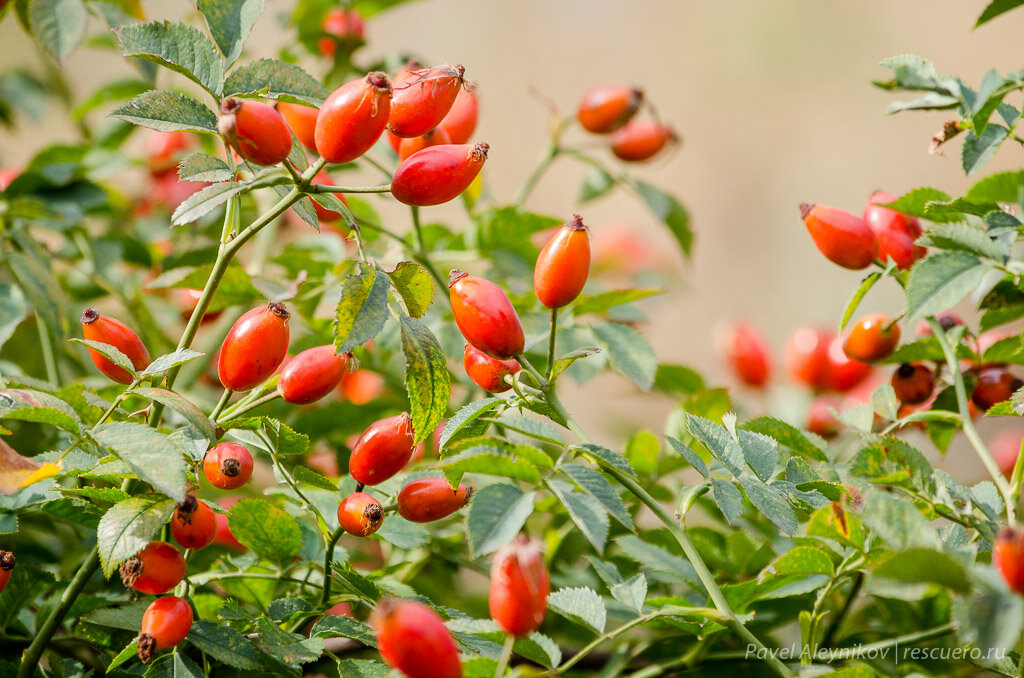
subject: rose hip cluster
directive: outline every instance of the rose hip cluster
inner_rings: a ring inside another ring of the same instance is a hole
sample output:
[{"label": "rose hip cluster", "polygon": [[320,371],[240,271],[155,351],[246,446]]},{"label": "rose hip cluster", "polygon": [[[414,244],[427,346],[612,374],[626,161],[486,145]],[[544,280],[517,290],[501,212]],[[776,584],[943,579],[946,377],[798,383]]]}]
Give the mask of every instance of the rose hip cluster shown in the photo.
[{"label": "rose hip cluster", "polygon": [[679,142],[679,138],[672,128],[653,117],[649,119],[635,119],[636,114],[644,107],[645,98],[642,90],[617,84],[602,84],[592,88],[585,93],[577,108],[577,121],[590,134],[609,135],[609,145],[613,154],[621,160],[631,162],[638,162],[652,159],[667,146]]}]

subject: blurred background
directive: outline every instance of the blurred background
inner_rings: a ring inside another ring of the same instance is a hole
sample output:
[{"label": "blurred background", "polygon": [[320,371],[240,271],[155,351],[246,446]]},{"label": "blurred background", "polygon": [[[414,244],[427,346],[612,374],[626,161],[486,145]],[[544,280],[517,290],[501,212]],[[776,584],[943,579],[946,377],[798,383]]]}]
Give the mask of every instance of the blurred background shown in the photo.
[{"label": "blurred background", "polygon": [[[408,3],[371,18],[361,63],[401,49],[431,63],[461,63],[479,87],[483,112],[476,137],[492,145],[484,182],[496,203],[510,202],[543,153],[551,121],[545,98],[569,115],[586,88],[602,82],[623,82],[642,87],[660,115],[680,132],[684,144],[650,164],[633,168],[636,175],[678,196],[689,209],[697,236],[693,258],[686,262],[664,227],[631,194],[615,193],[585,206],[581,213],[595,234],[625,224],[650,250],[649,266],[671,270],[668,294],[645,304],[651,321],[642,328],[662,361],[695,366],[714,384],[730,384],[712,344],[713,329],[724,321],[745,319],[761,327],[773,344],[777,384],[786,384],[780,361],[784,340],[798,324],[834,326],[861,276],[832,265],[818,253],[804,229],[796,206],[803,201],[833,205],[859,214],[873,189],[899,194],[919,186],[934,186],[955,195],[974,182],[960,170],[959,138],[948,145],[946,156],[928,154],[929,140],[947,118],[944,113],[884,114],[893,97],[869,83],[889,76],[877,63],[894,54],[913,53],[933,59],[939,72],[960,75],[975,88],[989,67],[1004,72],[1020,69],[1019,55],[1006,47],[1019,41],[1024,11],[1013,12],[973,32],[972,26],[987,2],[983,0],[864,0],[854,3],[827,3],[814,0],[711,2],[581,0],[494,2],[474,0],[427,0]],[[589,429],[601,432],[606,443],[615,443],[638,422],[658,432],[674,402],[641,394],[623,378],[606,375],[582,391],[567,383],[567,400]],[[584,166],[560,159],[528,200],[530,210],[566,218],[576,210]],[[76,100],[128,69],[118,56],[86,47],[75,51],[66,65]],[[56,112],[28,134],[15,136],[0,130],[0,166],[23,164],[36,148],[74,134]],[[247,52],[257,56],[274,56],[289,36],[277,22],[293,9],[287,0],[267,0],[268,9],[255,28]],[[35,48],[11,15],[0,24],[0,67],[35,62]],[[861,310],[899,312],[903,297],[889,281],[871,292]],[[143,1],[149,18],[182,18],[191,2]],[[1018,166],[1017,149],[1008,147],[983,170],[987,173]],[[961,449],[956,444],[947,463],[958,467]],[[755,414],[759,401],[750,398],[746,410]],[[589,142],[575,130],[568,139]]]}]

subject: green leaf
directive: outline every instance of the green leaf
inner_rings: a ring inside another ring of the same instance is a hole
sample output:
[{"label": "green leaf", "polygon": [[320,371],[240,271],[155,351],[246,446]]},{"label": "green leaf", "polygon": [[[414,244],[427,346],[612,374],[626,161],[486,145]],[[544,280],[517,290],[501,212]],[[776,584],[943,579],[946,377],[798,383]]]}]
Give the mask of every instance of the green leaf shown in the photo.
[{"label": "green leaf", "polygon": [[225,95],[260,95],[269,99],[320,106],[329,94],[322,84],[297,65],[267,58],[250,61],[236,69],[229,75],[224,85]]},{"label": "green leaf", "polygon": [[877,566],[874,571],[873,575],[910,583],[929,582],[962,593],[967,593],[971,588],[965,568],[960,562],[949,555],[940,551],[924,548],[914,548],[895,554]]},{"label": "green leaf", "polygon": [[580,624],[600,634],[605,631],[607,611],[603,599],[593,590],[587,587],[560,588],[548,595],[548,604],[552,611],[575,623]]},{"label": "green leaf", "polygon": [[178,176],[181,181],[211,182],[215,183],[231,180],[235,175],[225,162],[219,158],[202,152],[196,151],[183,158],[178,167]]},{"label": "green leaf", "polygon": [[625,556],[631,560],[638,563],[648,569],[671,576],[675,580],[687,582],[700,591],[704,590],[696,573],[689,561],[658,546],[633,535],[626,535],[615,539],[615,543],[619,546]]},{"label": "green leaf", "polygon": [[615,186],[617,182],[615,178],[600,167],[595,166],[590,168],[585,176],[580,195],[579,202],[584,203],[597,198],[605,194]]},{"label": "green leaf", "polygon": [[465,452],[443,459],[437,464],[444,472],[446,477],[453,486],[459,483],[464,473],[475,473],[505,477],[535,483],[540,482],[540,475],[538,469],[528,460],[497,452],[478,451]]},{"label": "green leaf", "polygon": [[940,190],[928,187],[923,187],[912,190],[886,206],[894,210],[911,216],[926,217],[926,206],[933,202],[947,202],[951,200],[951,196]]},{"label": "green leaf", "polygon": [[966,174],[970,175],[985,166],[1002,143],[1008,138],[1009,129],[997,124],[989,124],[979,136],[972,131],[968,131],[962,149],[962,166]]},{"label": "green leaf", "polygon": [[565,474],[582,490],[602,505],[608,513],[629,530],[634,531],[635,527],[631,516],[617,491],[601,473],[587,466],[575,463],[567,463],[560,466],[558,470]]},{"label": "green leaf", "polygon": [[934,529],[913,504],[888,496],[884,493],[872,491],[866,498],[864,506],[858,514],[865,526],[875,533],[878,537],[894,549],[903,550],[915,547],[938,548],[939,542]]},{"label": "green leaf", "polygon": [[587,357],[599,353],[601,349],[594,347],[584,347],[586,348],[577,349],[559,357],[555,360],[551,370],[550,380],[554,381],[572,365],[576,361]]},{"label": "green leaf", "polygon": [[1024,190],[1024,171],[1016,170],[997,173],[988,176],[974,183],[963,198],[976,203],[1018,203]]},{"label": "green leaf", "polygon": [[494,552],[511,541],[520,530],[533,510],[535,492],[523,493],[518,487],[505,483],[497,483],[483,487],[474,493],[471,499],[466,520],[466,532],[471,554],[475,557],[487,555]]},{"label": "green leaf", "polygon": [[707,467],[702,458],[691,449],[676,439],[670,436],[665,436],[670,445],[674,449],[696,470],[706,479],[709,473]]},{"label": "green leaf", "polygon": [[871,394],[871,403],[874,410],[880,416],[889,421],[894,421],[899,417],[898,412],[900,404],[896,397],[893,387],[888,383],[883,383]]},{"label": "green leaf", "polygon": [[655,434],[645,429],[637,432],[627,442],[624,454],[632,466],[641,476],[652,477],[656,474],[661,448],[660,440]]},{"label": "green leaf", "polygon": [[775,524],[784,535],[791,535],[795,532],[798,525],[797,518],[782,492],[765,484],[758,479],[751,476],[744,476],[739,478],[740,483],[746,492],[748,499],[761,513]]},{"label": "green leaf", "polygon": [[37,422],[52,425],[77,435],[81,435],[81,422],[76,412],[62,400],[47,393],[25,389],[8,389],[0,392],[0,419],[13,419],[23,421]]},{"label": "green leaf", "polygon": [[140,378],[160,375],[172,368],[203,356],[203,353],[189,349],[181,349],[168,354],[162,355],[153,360],[148,367],[142,370],[139,374]]},{"label": "green leaf", "polygon": [[588,455],[590,459],[600,466],[608,467],[612,467],[630,476],[636,477],[635,472],[629,462],[623,455],[603,447],[591,444],[585,444],[580,446],[576,446],[571,449],[576,452]]},{"label": "green leaf", "polygon": [[439,440],[439,449],[444,450],[455,436],[488,412],[503,404],[504,399],[493,397],[472,402],[461,408],[446,422]]},{"label": "green leaf", "polygon": [[199,11],[203,14],[212,36],[221,53],[229,64],[235,61],[240,54],[253,26],[264,10],[264,0],[198,0],[197,4]]},{"label": "green leaf", "polygon": [[778,456],[778,442],[769,436],[741,429],[736,432],[747,464],[763,481],[768,481],[774,473]]},{"label": "green leaf", "polygon": [[653,385],[657,366],[657,360],[653,349],[643,335],[631,327],[616,323],[604,323],[593,326],[592,330],[598,342],[607,352],[610,365],[616,370],[631,380],[643,391],[648,392]]},{"label": "green leaf", "polygon": [[342,637],[352,639],[370,647],[376,647],[376,635],[370,627],[354,619],[344,616],[324,616],[317,621],[310,631],[310,637],[325,638],[335,638]]},{"label": "green leaf", "polygon": [[107,358],[116,365],[130,373],[133,377],[137,375],[132,362],[127,356],[114,346],[109,344],[97,341],[84,339],[72,338],[69,341],[83,345],[99,353]]},{"label": "green leaf", "polygon": [[139,478],[178,502],[184,500],[186,485],[186,465],[180,450],[169,439],[152,428],[143,424],[127,422],[105,423],[94,431],[93,436],[98,443],[113,450],[121,459],[127,463]]},{"label": "green leaf", "polygon": [[1024,4],[1024,0],[992,0],[985,8],[975,24],[975,29],[992,20],[1002,14],[1018,7]]},{"label": "green leaf", "polygon": [[200,620],[193,623],[187,638],[190,643],[219,662],[238,669],[252,671],[264,667],[260,651],[248,640],[237,631],[228,626]]},{"label": "green leaf", "polygon": [[635,183],[636,190],[651,211],[667,225],[681,247],[684,254],[688,257],[692,249],[694,236],[690,224],[690,217],[684,206],[673,196],[647,183],[639,181]]},{"label": "green leaf", "polygon": [[307,638],[298,634],[287,632],[265,618],[260,618],[257,623],[260,633],[259,645],[262,650],[276,659],[288,665],[296,667],[315,661],[324,653],[324,640],[319,638]]},{"label": "green leaf", "polygon": [[653,389],[672,395],[691,395],[704,391],[706,386],[703,377],[694,369],[681,365],[659,364],[657,369]]},{"label": "green leaf", "polygon": [[420,318],[426,313],[434,297],[435,289],[433,281],[430,275],[423,267],[416,263],[406,261],[398,264],[394,271],[387,273],[394,288],[402,298],[410,316]]},{"label": "green leaf", "polygon": [[109,509],[100,520],[97,530],[97,541],[100,560],[105,577],[109,578],[120,565],[134,556],[146,546],[169,519],[176,507],[176,502],[161,496],[150,494],[120,502]]},{"label": "green leaf", "polygon": [[322,474],[314,470],[301,465],[294,467],[292,472],[294,478],[297,482],[306,484],[329,491],[334,492],[338,490],[337,484]]},{"label": "green leaf", "polygon": [[567,510],[570,517],[587,539],[599,553],[603,552],[608,537],[609,523],[608,513],[598,501],[585,493],[573,491],[572,486],[559,480],[549,479],[547,485]]},{"label": "green leaf", "polygon": [[701,444],[735,476],[739,477],[742,473],[745,462],[742,449],[739,443],[731,437],[726,429],[706,419],[693,415],[686,415],[688,430]]},{"label": "green leaf", "polygon": [[33,309],[45,323],[49,331],[58,339],[63,336],[66,329],[63,310],[63,302],[65,298],[57,281],[50,270],[44,267],[37,258],[21,252],[5,252],[4,257],[23,292],[31,303]]},{"label": "green leaf", "polygon": [[207,440],[212,441],[216,438],[213,425],[205,413],[193,403],[184,397],[174,392],[159,388],[139,387],[132,392],[136,394],[171,408],[183,416],[188,423],[196,428]]},{"label": "green leaf", "polygon": [[58,60],[63,61],[81,42],[85,34],[88,20],[88,13],[82,0],[33,0],[28,4],[29,12],[29,20],[32,34],[47,51]]},{"label": "green leaf", "polygon": [[822,574],[830,576],[834,575],[834,564],[822,549],[810,546],[797,546],[783,554],[764,568],[758,576],[758,581],[763,582],[770,578],[793,576],[809,576],[817,574]]},{"label": "green leaf", "polygon": [[[138,639],[132,641],[119,653],[112,659],[107,667],[108,671],[120,666],[131,659],[136,655],[138,648]],[[155,674],[156,668],[155,667],[147,671],[147,675]]]},{"label": "green leaf", "polygon": [[864,278],[861,284],[855,292],[846,307],[840,321],[839,332],[841,334],[857,309],[866,294],[882,276],[882,272],[873,272]]},{"label": "green leaf", "polygon": [[116,41],[124,56],[132,56],[162,65],[194,81],[216,97],[220,97],[223,91],[223,79],[224,65],[223,60],[210,40],[196,28],[180,23],[154,21],[149,23],[125,25],[114,29]]},{"label": "green leaf", "polygon": [[[184,654],[176,652],[158,658],[147,671],[146,678],[204,678],[205,674],[202,669]],[[137,641],[132,643],[137,647]],[[109,671],[111,667],[109,665],[107,669]]]},{"label": "green leaf", "polygon": [[110,116],[138,125],[163,132],[184,131],[191,130],[201,132],[217,133],[217,115],[205,105],[194,98],[184,93],[160,90],[151,90],[140,95],[111,112]]},{"label": "green leaf", "polygon": [[255,179],[245,182],[233,182],[229,181],[212,184],[201,189],[184,200],[174,211],[172,215],[172,224],[181,226],[191,223],[208,214],[234,196],[260,187],[269,186],[288,181],[284,171],[277,168],[265,168]]},{"label": "green leaf", "polygon": [[18,325],[27,317],[29,308],[24,294],[18,286],[11,284],[0,284],[0,349],[13,334]]},{"label": "green leaf", "polygon": [[1009,246],[1002,240],[996,240],[989,236],[984,230],[965,224],[934,224],[928,230],[924,238],[919,241],[920,244],[935,246],[945,250],[952,250],[970,253],[1002,263],[1009,255]]},{"label": "green leaf", "polygon": [[228,515],[228,523],[232,533],[238,541],[262,558],[283,565],[299,554],[301,547],[301,531],[295,519],[284,511],[261,499],[245,499],[233,506]]},{"label": "green leaf", "polygon": [[932,315],[951,308],[979,285],[989,267],[985,265],[976,257],[963,252],[939,252],[930,255],[920,261],[911,269],[906,288],[908,322],[913,322],[922,317]]},{"label": "green leaf", "polygon": [[639,613],[643,611],[643,607],[645,602],[648,588],[648,584],[647,579],[643,572],[639,572],[631,578],[620,583],[612,584],[609,589],[615,599]]},{"label": "green leaf", "polygon": [[759,416],[740,425],[742,429],[770,436],[803,457],[817,461],[828,461],[825,441],[819,437],[802,431],[784,421],[767,416]]},{"label": "green leaf", "polygon": [[375,267],[361,265],[358,272],[354,272],[348,275],[342,285],[342,295],[336,309],[334,328],[334,342],[338,353],[344,353],[371,340],[381,331],[388,317],[388,290],[390,286],[388,277]]},{"label": "green leaf", "polygon": [[[226,269],[206,313],[217,311],[232,306],[250,306],[265,300],[264,294],[254,286],[251,279],[244,269],[236,263],[232,263]],[[184,267],[172,269],[150,282],[147,289],[173,288],[202,289],[212,272],[213,264],[208,264],[198,267]]]},{"label": "green leaf", "polygon": [[635,288],[633,289],[622,289],[612,290],[593,295],[582,295],[578,297],[571,307],[575,315],[580,316],[590,313],[599,314],[604,314],[610,309],[620,305],[628,304],[657,295],[663,294],[666,290],[659,288]]},{"label": "green leaf", "polygon": [[400,317],[403,350],[406,361],[406,385],[410,401],[411,411],[417,443],[429,437],[447,412],[451,388],[451,383],[445,355],[437,339],[424,324],[414,318]]}]

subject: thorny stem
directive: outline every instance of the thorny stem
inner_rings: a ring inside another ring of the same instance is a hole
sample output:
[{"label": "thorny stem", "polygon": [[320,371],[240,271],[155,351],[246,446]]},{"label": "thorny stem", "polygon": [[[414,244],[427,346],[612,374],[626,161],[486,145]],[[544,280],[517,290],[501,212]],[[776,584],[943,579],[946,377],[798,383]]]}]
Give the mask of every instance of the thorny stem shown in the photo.
[{"label": "thorny stem", "polygon": [[1007,517],[1007,523],[1011,526],[1015,525],[1015,504],[1011,488],[985,445],[973,423],[970,413],[965,387],[955,352],[951,346],[941,325],[934,317],[929,317],[927,320],[944,354],[953,384],[965,435],[990,475],[1004,501]]},{"label": "thorny stem", "polygon": [[[686,531],[665,509],[655,498],[651,495],[630,475],[612,466],[604,465],[603,469],[615,478],[653,512],[673,535],[693,567],[698,578],[715,607],[726,618],[721,621],[745,642],[758,648],[765,657],[764,661],[780,676],[790,677],[794,675],[774,653],[768,652],[766,647],[736,616],[703,559],[691,541]],[[590,443],[591,440],[564,407],[553,388],[549,385],[544,389],[549,404],[567,423],[570,430],[584,443]]]}]

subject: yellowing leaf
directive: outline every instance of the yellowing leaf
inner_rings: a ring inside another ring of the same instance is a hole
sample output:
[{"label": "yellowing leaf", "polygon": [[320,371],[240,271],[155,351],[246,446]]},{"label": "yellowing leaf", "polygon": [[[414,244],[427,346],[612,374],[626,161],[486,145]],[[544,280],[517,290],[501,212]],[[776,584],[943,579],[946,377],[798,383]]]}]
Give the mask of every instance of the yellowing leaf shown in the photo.
[{"label": "yellowing leaf", "polygon": [[52,463],[43,464],[21,455],[5,442],[0,439],[0,493],[10,495],[31,484],[52,476],[60,471],[60,467]]}]

